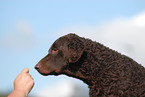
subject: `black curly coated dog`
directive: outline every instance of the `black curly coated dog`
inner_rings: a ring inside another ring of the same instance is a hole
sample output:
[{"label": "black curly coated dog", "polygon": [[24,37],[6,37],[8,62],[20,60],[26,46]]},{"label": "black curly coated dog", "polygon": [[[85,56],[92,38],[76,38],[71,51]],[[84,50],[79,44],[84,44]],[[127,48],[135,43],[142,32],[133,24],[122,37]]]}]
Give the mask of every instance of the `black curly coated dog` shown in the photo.
[{"label": "black curly coated dog", "polygon": [[56,75],[63,74],[67,75],[71,77],[77,78],[89,85],[90,91],[89,90],[90,97],[145,97],[145,68],[130,58],[119,53],[106,47],[101,44],[100,43],[91,41],[91,40],[80,37],[74,34],[69,34],[62,37],[61,37],[55,41],[49,50],[49,54],[40,61],[35,67],[38,71],[40,73],[43,75]]}]

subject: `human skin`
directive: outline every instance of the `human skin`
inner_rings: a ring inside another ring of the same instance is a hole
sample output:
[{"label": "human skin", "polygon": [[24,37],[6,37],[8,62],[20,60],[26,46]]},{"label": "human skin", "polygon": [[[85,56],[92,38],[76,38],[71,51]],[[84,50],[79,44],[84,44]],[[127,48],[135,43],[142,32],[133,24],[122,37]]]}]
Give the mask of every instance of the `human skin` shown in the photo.
[{"label": "human skin", "polygon": [[24,68],[20,74],[18,75],[14,81],[14,91],[12,91],[10,95],[7,97],[27,97],[29,93],[33,87],[34,85],[34,81],[30,74],[29,73],[29,69],[28,68]]}]

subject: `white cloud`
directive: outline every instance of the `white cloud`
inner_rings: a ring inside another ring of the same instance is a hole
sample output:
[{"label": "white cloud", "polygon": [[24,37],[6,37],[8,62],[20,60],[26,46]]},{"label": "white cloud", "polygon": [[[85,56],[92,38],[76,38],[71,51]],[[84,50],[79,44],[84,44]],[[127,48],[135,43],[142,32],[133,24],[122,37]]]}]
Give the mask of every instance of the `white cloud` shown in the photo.
[{"label": "white cloud", "polygon": [[1,47],[5,49],[14,50],[18,51],[19,50],[25,50],[30,48],[34,46],[36,41],[34,35],[31,25],[27,22],[25,21],[18,21],[15,25],[13,29],[11,29],[11,32],[9,32],[2,37],[0,44]]},{"label": "white cloud", "polygon": [[145,12],[143,13],[138,15],[133,18],[133,24],[135,24],[137,26],[141,27],[145,27]]},{"label": "white cloud", "polygon": [[38,90],[40,91],[35,94],[37,97],[88,97],[89,91],[88,93],[88,89],[84,88],[84,86],[82,87],[80,82],[72,79],[67,78],[65,79],[64,79],[60,81],[57,82],[57,83],[49,85],[45,85],[47,86],[41,88],[41,89]]},{"label": "white cloud", "polygon": [[72,26],[66,27],[61,30],[61,32],[74,32],[79,35],[85,37],[89,38],[96,41],[100,42],[107,46],[124,54],[128,56],[129,56],[135,60],[139,63],[143,64],[145,66],[145,29],[145,12],[142,13],[137,15],[129,18],[121,18],[106,22],[102,23],[99,25],[95,25],[90,27],[89,25],[81,26],[83,25],[74,26],[70,25]]}]

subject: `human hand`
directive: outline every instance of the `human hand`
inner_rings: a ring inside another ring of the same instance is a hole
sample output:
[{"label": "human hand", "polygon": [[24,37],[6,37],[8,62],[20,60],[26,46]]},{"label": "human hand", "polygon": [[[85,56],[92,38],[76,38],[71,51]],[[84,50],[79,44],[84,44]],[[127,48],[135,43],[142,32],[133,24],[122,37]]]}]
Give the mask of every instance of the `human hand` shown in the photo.
[{"label": "human hand", "polygon": [[28,68],[24,68],[22,72],[18,75],[14,81],[14,92],[19,94],[23,97],[22,95],[24,95],[24,97],[28,97],[27,96],[33,87],[34,85],[34,81],[30,74],[29,73],[29,69]]}]

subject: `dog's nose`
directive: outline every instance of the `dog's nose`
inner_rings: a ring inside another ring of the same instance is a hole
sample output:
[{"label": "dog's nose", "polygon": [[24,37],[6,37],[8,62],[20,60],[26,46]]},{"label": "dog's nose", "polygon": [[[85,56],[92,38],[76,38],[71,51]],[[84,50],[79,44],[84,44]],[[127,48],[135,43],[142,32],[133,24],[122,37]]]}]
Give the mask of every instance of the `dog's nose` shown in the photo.
[{"label": "dog's nose", "polygon": [[36,70],[38,70],[40,66],[37,64],[35,67]]}]

